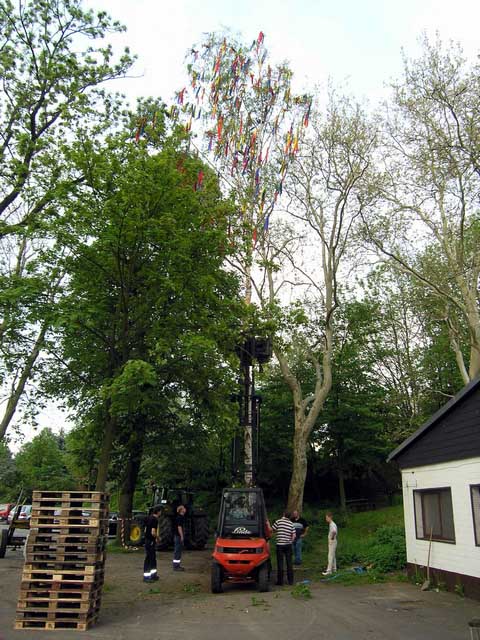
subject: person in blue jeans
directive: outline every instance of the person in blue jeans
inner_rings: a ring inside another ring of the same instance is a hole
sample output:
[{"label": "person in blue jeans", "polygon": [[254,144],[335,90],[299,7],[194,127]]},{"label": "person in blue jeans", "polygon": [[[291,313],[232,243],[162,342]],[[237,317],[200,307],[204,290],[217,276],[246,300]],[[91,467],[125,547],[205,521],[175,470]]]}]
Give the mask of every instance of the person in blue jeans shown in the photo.
[{"label": "person in blue jeans", "polygon": [[294,565],[301,565],[302,561],[302,549],[303,539],[306,535],[309,527],[307,521],[300,516],[299,512],[295,510],[292,514],[291,520],[295,529],[295,539],[293,543],[294,557]]},{"label": "person in blue jeans", "polygon": [[176,514],[174,518],[174,525],[173,529],[174,539],[174,546],[173,569],[176,571],[182,571],[186,570],[181,565],[181,559],[184,542],[185,524],[185,517],[186,509],[184,505],[179,505],[176,510]]}]

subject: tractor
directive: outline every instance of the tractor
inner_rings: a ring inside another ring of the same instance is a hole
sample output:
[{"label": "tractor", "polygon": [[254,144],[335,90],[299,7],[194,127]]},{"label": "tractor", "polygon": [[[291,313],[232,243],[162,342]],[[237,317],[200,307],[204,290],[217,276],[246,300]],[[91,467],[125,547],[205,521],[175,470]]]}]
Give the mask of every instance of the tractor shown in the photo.
[{"label": "tractor", "polygon": [[[173,520],[178,506],[182,504],[186,507],[185,522],[185,545],[187,549],[198,550],[203,549],[208,541],[209,533],[209,527],[207,513],[201,508],[194,506],[193,499],[193,492],[181,489],[158,488],[154,486],[152,506],[158,505],[162,508],[158,518],[158,535],[159,541],[156,549],[163,550],[173,546]],[[147,512],[136,512],[133,517],[130,525],[127,543],[132,546],[139,546],[144,544],[144,531]]]}]

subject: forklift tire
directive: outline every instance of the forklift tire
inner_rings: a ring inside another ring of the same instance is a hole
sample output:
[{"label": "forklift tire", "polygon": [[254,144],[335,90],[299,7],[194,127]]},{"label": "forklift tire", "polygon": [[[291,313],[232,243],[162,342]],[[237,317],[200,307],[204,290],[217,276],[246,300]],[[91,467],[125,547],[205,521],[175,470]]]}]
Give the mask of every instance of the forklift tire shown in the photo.
[{"label": "forklift tire", "polygon": [[199,550],[204,549],[207,543],[209,536],[209,528],[207,516],[206,514],[193,515],[194,525],[194,537],[191,538],[189,542],[189,547],[193,550]]},{"label": "forklift tire", "polygon": [[0,558],[4,558],[6,553],[8,537],[8,529],[2,529],[0,532]]},{"label": "forklift tire", "polygon": [[223,591],[222,587],[223,577],[223,571],[222,567],[217,562],[212,563],[211,578],[211,589],[212,593],[217,594]]},{"label": "forklift tire", "polygon": [[268,563],[264,563],[258,570],[257,579],[258,592],[268,592],[270,588],[269,577]]},{"label": "forklift tire", "polygon": [[158,541],[156,549],[160,550],[165,550],[169,548],[173,543],[173,534],[172,521],[171,517],[162,511],[158,515],[158,524],[157,533],[159,541]]}]

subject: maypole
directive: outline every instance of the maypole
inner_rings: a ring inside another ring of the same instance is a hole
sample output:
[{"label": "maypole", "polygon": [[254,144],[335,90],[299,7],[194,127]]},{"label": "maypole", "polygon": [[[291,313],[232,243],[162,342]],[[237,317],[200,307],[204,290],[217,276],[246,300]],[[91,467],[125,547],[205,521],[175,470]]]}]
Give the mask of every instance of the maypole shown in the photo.
[{"label": "maypole", "polygon": [[[262,31],[250,45],[244,45],[224,35],[213,33],[189,51],[187,68],[190,84],[176,93],[176,104],[172,108],[172,116],[181,116],[187,131],[192,133],[192,144],[197,144],[193,133],[199,134],[199,152],[213,164],[224,187],[235,200],[237,214],[229,222],[230,241],[235,247],[237,265],[244,277],[244,298],[247,305],[252,303],[252,271],[258,251],[258,245],[265,246],[274,210],[281,195],[289,166],[298,153],[303,131],[308,125],[312,99],[309,95],[294,95],[291,86],[292,73],[287,64],[271,65],[264,35]],[[253,459],[252,430],[254,419],[253,367],[250,356],[243,359],[241,382],[244,400],[244,470],[247,487],[253,483]]]}]

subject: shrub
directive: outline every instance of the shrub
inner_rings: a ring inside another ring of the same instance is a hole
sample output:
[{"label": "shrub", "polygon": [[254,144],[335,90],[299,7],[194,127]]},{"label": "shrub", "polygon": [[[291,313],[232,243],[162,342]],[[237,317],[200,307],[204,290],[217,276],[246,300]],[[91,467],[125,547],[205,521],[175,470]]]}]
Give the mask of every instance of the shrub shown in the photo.
[{"label": "shrub", "polygon": [[389,572],[402,569],[406,563],[406,550],[405,535],[403,527],[395,526],[385,526],[378,528],[370,542],[366,560],[367,564],[372,565],[377,571],[384,572]]}]

